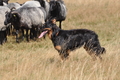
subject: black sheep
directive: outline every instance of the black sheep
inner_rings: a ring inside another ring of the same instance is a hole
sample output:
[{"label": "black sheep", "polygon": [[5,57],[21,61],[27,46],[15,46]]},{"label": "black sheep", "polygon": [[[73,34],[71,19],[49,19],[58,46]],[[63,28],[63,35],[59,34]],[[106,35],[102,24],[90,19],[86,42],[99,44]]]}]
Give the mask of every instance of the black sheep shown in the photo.
[{"label": "black sheep", "polygon": [[61,0],[52,0],[48,3],[50,3],[50,19],[55,18],[58,22],[59,20],[59,26],[61,29],[61,25],[62,21],[66,19],[67,12],[66,7],[63,1]]}]

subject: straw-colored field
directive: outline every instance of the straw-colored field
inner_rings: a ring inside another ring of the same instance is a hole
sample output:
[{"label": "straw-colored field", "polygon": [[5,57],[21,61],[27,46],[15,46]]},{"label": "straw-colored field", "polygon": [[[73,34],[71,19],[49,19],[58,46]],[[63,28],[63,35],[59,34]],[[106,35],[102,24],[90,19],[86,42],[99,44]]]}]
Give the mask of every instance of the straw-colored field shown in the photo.
[{"label": "straw-colored field", "polygon": [[[102,63],[98,60],[93,62],[91,58],[83,48],[78,49],[74,51],[70,54],[70,59],[63,63],[61,63],[60,58],[58,53],[54,48],[51,41],[47,38],[40,41],[36,41],[26,42],[26,40],[18,44],[15,42],[15,38],[12,36],[8,37],[8,42],[6,43],[2,46],[0,46],[0,80],[120,80],[120,0],[64,0],[65,3],[68,11],[66,20],[63,23],[63,29],[75,29],[82,28],[89,29],[94,31],[99,35],[99,39],[102,46],[106,48],[106,54],[102,55],[103,59]],[[10,0],[10,2],[18,2],[22,3],[26,1],[22,0]]]}]

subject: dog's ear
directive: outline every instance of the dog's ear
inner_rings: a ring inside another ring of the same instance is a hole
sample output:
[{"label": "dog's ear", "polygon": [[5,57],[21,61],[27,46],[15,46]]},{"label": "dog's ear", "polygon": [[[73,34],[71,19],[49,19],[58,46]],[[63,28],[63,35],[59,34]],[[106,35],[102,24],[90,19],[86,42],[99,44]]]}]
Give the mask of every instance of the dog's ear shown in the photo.
[{"label": "dog's ear", "polygon": [[46,28],[43,30],[51,30],[51,28]]},{"label": "dog's ear", "polygon": [[53,24],[56,24],[56,19],[53,19],[51,20]]}]

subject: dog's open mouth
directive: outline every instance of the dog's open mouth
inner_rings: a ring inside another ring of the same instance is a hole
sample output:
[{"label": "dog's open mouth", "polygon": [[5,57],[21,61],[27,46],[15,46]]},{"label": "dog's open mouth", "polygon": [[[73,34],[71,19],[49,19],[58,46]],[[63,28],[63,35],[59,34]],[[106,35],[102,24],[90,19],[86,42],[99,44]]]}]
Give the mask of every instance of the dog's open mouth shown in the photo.
[{"label": "dog's open mouth", "polygon": [[38,38],[42,38],[48,31],[43,31]]}]

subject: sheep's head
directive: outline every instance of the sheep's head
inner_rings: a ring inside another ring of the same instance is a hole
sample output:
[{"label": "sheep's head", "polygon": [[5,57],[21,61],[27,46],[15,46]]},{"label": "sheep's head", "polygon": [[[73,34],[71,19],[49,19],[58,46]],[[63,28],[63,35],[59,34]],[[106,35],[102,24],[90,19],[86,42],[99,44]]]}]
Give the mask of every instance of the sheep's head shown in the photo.
[{"label": "sheep's head", "polygon": [[21,18],[20,17],[19,13],[18,13],[14,11],[9,11],[11,12],[6,12],[6,16],[5,14],[6,20],[5,18],[4,24],[6,25],[10,23],[15,23],[13,22],[19,21],[17,20]]},{"label": "sheep's head", "polygon": [[57,2],[55,0],[51,0],[50,3],[50,11],[52,11],[56,9],[57,7]]}]

